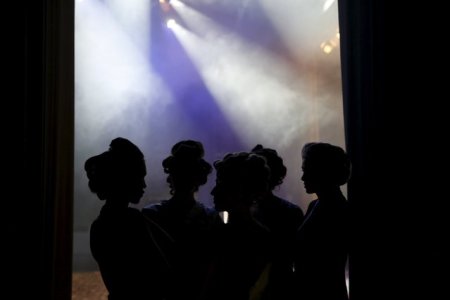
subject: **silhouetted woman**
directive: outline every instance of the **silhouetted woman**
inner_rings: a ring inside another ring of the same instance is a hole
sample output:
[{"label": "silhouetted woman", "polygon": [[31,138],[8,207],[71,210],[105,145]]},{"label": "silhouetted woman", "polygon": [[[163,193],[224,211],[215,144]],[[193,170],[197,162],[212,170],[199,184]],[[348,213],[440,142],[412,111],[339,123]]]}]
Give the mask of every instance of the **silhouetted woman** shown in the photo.
[{"label": "silhouetted woman", "polygon": [[270,171],[264,158],[258,155],[242,152],[228,154],[221,160],[214,163],[217,173],[216,184],[211,193],[214,197],[215,208],[219,211],[227,211],[229,216],[228,223],[223,225],[216,233],[217,242],[216,257],[209,293],[206,299],[211,300],[235,300],[264,299],[272,258],[272,242],[270,231],[252,217],[250,208],[253,204],[266,194],[268,187],[268,183]]},{"label": "silhouetted woman", "polygon": [[164,170],[168,175],[167,179],[172,197],[159,203],[145,206],[142,212],[157,223],[172,236],[175,242],[175,249],[169,251],[174,268],[174,275],[170,290],[172,291],[171,299],[197,299],[203,287],[209,264],[209,259],[211,255],[211,239],[214,226],[223,222],[218,213],[212,209],[206,207],[196,200],[196,193],[201,185],[206,184],[208,175],[212,172],[212,167],[204,158],[204,148],[200,142],[192,140],[184,140],[175,144],[171,150],[171,155],[164,159],[162,163]]},{"label": "silhouetted woman", "polygon": [[299,295],[297,299],[312,300],[347,300],[348,296],[346,288],[345,269],[348,252],[348,208],[347,201],[339,188],[348,181],[351,170],[351,164],[348,156],[342,148],[326,143],[307,143],[302,150],[303,161],[302,166],[303,174],[302,179],[307,193],[317,195],[317,200],[312,201],[309,206],[304,221],[297,233],[297,243],[295,264],[296,286]]},{"label": "silhouetted woman", "polygon": [[134,299],[163,299],[162,294],[165,276],[168,267],[162,255],[156,246],[149,228],[140,212],[136,209],[128,207],[130,203],[135,204],[139,202],[146,187],[145,181],[146,167],[143,154],[135,145],[125,138],[116,138],[111,142],[109,150],[99,155],[89,158],[85,163],[85,168],[89,182],[89,187],[92,192],[97,194],[98,198],[105,201],[100,213],[96,220],[92,223],[90,231],[90,245],[92,254],[98,264],[102,278],[109,293],[109,300]]},{"label": "silhouetted woman", "polygon": [[274,149],[266,148],[259,144],[252,149],[252,153],[260,155],[265,158],[270,169],[269,188],[267,194],[256,203],[253,214],[254,218],[267,227],[272,233],[275,245],[274,252],[274,259],[271,272],[269,285],[268,289],[271,299],[281,299],[286,300],[292,298],[292,292],[290,289],[293,285],[293,266],[294,244],[295,235],[297,230],[302,223],[304,218],[303,211],[296,205],[275,195],[273,192],[275,188],[281,185],[287,173],[287,169],[283,162],[283,160]]}]

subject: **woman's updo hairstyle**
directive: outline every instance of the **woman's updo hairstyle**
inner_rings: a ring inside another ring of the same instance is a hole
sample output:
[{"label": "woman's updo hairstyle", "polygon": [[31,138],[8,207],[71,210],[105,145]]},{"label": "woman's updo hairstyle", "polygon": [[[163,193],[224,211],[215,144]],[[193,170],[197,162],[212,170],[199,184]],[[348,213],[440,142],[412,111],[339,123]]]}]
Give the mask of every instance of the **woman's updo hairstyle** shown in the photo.
[{"label": "woman's updo hairstyle", "polygon": [[351,174],[351,162],[349,157],[343,149],[337,146],[328,143],[318,142],[312,142],[304,145],[302,152],[302,157],[309,170],[315,174],[315,177],[320,179],[325,182],[340,186],[346,184]]},{"label": "woman's updo hairstyle", "polygon": [[163,160],[162,165],[166,174],[169,174],[167,181],[170,185],[172,195],[175,190],[183,185],[189,185],[193,187],[196,192],[199,186],[204,185],[207,181],[207,177],[212,171],[212,166],[207,161],[203,159],[204,155],[204,149],[202,143],[194,140],[183,140],[174,145],[171,150],[171,155]]},{"label": "woman's updo hairstyle", "polygon": [[270,174],[269,187],[271,191],[278,185],[282,184],[287,172],[287,169],[283,162],[283,160],[278,154],[276,150],[269,148],[264,148],[262,145],[258,144],[250,152],[263,156],[265,158],[270,169]]},{"label": "woman's updo hairstyle", "polygon": [[225,155],[223,159],[214,162],[214,166],[217,171],[217,179],[226,183],[226,187],[232,187],[241,191],[241,192],[248,200],[252,202],[255,200],[250,197],[252,195],[263,195],[269,188],[270,169],[268,166],[264,157],[257,154],[245,152],[237,152],[235,153],[229,153]]},{"label": "woman's updo hairstyle", "polygon": [[88,185],[91,191],[97,194],[100,199],[105,201],[118,185],[131,175],[145,176],[146,172],[145,165],[144,156],[137,146],[125,138],[119,137],[111,141],[109,150],[93,157],[89,158],[85,163],[84,168],[89,180]]}]

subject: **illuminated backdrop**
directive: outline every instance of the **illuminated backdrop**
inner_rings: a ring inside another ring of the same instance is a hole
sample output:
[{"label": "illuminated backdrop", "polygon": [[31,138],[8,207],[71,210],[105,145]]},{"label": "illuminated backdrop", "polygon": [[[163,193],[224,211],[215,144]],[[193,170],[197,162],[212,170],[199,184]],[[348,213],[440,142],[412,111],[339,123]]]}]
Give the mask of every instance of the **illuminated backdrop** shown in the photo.
[{"label": "illuminated backdrop", "polygon": [[[305,142],[321,140],[344,146],[344,141],[337,4],[334,0],[192,0],[167,2],[155,0],[77,0],[75,30],[76,98],[74,270],[93,268],[88,245],[88,229],[103,203],[89,192],[83,166],[86,159],[107,149],[110,141],[117,136],[126,137],[139,146],[145,154],[148,169],[147,182],[148,188],[139,207],[151,202],[169,198],[169,191],[160,162],[168,155],[172,145],[182,139],[195,139],[204,143],[207,161],[212,162],[230,151],[248,151],[258,143],[276,149],[283,158],[288,169],[287,178],[277,194],[299,205],[305,210],[312,197],[305,194],[301,180],[301,147]],[[198,194],[199,200],[207,205],[212,205],[210,192],[215,180],[214,172]]]}]

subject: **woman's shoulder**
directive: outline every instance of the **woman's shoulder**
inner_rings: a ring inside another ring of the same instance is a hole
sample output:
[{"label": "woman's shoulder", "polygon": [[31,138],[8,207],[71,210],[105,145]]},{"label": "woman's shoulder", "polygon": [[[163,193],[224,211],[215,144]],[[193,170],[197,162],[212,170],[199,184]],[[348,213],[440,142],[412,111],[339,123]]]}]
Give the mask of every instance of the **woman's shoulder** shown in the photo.
[{"label": "woman's shoulder", "polygon": [[154,202],[147,205],[142,208],[141,212],[145,215],[157,215],[170,211],[170,204],[168,200],[161,200],[163,201]]}]

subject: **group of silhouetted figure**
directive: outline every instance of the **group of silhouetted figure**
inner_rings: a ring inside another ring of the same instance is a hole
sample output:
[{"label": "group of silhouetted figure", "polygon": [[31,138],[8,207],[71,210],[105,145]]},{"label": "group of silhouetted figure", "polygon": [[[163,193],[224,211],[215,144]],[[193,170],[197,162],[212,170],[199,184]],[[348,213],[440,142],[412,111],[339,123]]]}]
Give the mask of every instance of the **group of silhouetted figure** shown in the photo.
[{"label": "group of silhouetted figure", "polygon": [[[350,159],[342,148],[326,143],[306,143],[302,150],[302,179],[307,193],[317,195],[317,199],[311,202],[305,215],[298,206],[277,196],[273,192],[283,181],[287,170],[276,150],[257,145],[249,152],[229,153],[212,165],[204,159],[204,148],[200,142],[192,140],[180,141],[173,146],[170,155],[161,162],[170,188],[171,198],[146,206],[141,210],[129,207],[129,203],[138,204],[144,193],[146,170],[145,157],[136,145],[123,138],[115,138],[106,152],[88,159],[85,164],[90,190],[105,202],[98,217],[92,224],[90,234],[91,251],[98,264],[102,278],[109,293],[109,299],[189,300],[348,300],[345,272],[348,251],[348,204],[340,188],[349,179],[351,167]],[[206,182],[214,167],[216,171],[216,183],[210,194],[214,197],[214,208],[208,208],[196,199],[196,193]],[[218,213],[227,211],[228,219],[226,224]]]}]

